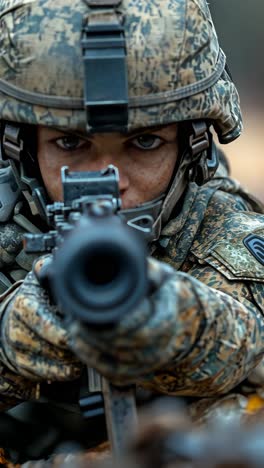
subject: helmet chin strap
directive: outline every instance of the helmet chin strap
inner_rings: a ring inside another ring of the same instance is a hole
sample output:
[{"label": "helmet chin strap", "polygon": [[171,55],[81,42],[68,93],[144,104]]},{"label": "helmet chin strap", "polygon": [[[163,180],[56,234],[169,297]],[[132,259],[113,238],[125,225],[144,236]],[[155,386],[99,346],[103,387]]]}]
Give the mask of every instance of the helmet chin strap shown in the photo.
[{"label": "helmet chin strap", "polygon": [[40,181],[36,178],[27,176],[24,161],[24,157],[28,151],[23,133],[23,127],[21,124],[7,123],[4,126],[2,139],[1,143],[2,157],[3,160],[8,160],[12,172],[16,182],[21,192],[27,201],[32,214],[35,215],[39,215],[42,219],[46,219],[46,206],[48,201],[44,187],[42,187]]},{"label": "helmet chin strap", "polygon": [[152,242],[158,240],[162,227],[168,219],[173,209],[180,199],[188,184],[188,180],[186,178],[186,171],[188,167],[188,163],[184,161],[184,162],[179,168],[174,178],[170,189],[168,193],[164,193],[158,198],[140,205],[134,208],[125,210],[121,210],[121,214],[128,225],[141,232],[146,238],[148,242]]},{"label": "helmet chin strap", "polygon": [[132,209],[126,210],[121,210],[121,214],[126,221],[128,225],[136,229],[144,234],[148,242],[152,242],[158,240],[163,226],[167,222],[172,211],[184,192],[188,184],[188,179],[186,175],[190,166],[190,157],[187,150],[182,157],[182,161],[174,177],[169,190],[167,193],[163,193],[159,198],[153,200],[142,204]]},{"label": "helmet chin strap", "polygon": [[184,192],[188,184],[188,180],[186,177],[186,172],[188,172],[188,167],[190,163],[187,158],[188,155],[187,150],[182,157],[182,162],[179,167],[173,179],[172,183],[163,203],[162,209],[159,215],[155,221],[153,226],[153,230],[155,234],[155,238],[152,240],[157,240],[160,236],[161,230],[164,225],[168,220],[173,210],[176,206]]},{"label": "helmet chin strap", "polygon": [[156,232],[155,225],[156,221],[160,215],[166,194],[164,192],[160,197],[148,202],[142,204],[136,207],[131,209],[121,210],[120,213],[123,218],[129,226],[137,230],[143,234],[149,243],[156,240]]}]

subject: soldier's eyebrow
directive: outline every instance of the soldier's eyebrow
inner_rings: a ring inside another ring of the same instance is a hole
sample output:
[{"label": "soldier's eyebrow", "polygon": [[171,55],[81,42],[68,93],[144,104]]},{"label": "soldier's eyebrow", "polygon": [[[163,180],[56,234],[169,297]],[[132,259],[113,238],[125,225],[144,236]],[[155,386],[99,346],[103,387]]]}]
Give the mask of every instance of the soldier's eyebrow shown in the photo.
[{"label": "soldier's eyebrow", "polygon": [[[161,125],[158,126],[152,127],[145,127],[137,128],[131,131],[127,132],[112,132],[110,133],[115,133],[126,139],[129,139],[134,137],[132,136],[139,135],[149,133],[153,133],[164,129],[168,127],[167,126]],[[53,130],[58,131],[60,134],[65,135],[71,135],[76,136],[85,140],[91,140],[97,135],[99,134],[95,133],[81,133],[83,132],[65,130],[65,132],[60,128],[53,127]]]},{"label": "soldier's eyebrow", "polygon": [[[160,125],[160,126],[151,127],[137,128],[131,131],[127,132],[118,132],[119,135],[126,138],[130,138],[136,135],[147,133],[151,133],[162,130],[164,127],[164,125]],[[89,133],[91,134],[78,134],[81,136],[84,138],[86,137],[90,139],[91,139],[97,134]],[[77,134],[78,133],[74,133],[75,135],[79,135]]]},{"label": "soldier's eyebrow", "polygon": [[135,135],[143,133],[151,133],[162,130],[165,127],[161,125],[159,126],[152,127],[138,128],[133,130],[129,132],[121,132],[121,135],[129,138],[134,136]]}]

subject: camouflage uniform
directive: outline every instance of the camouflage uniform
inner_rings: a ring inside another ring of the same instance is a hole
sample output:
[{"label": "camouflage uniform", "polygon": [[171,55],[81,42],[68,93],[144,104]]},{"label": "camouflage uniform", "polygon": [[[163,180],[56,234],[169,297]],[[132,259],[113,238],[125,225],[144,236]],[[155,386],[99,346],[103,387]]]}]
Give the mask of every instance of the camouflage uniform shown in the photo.
[{"label": "camouflage uniform", "polygon": [[[156,291],[113,330],[98,334],[92,331],[87,344],[73,334],[71,345],[77,355],[117,383],[132,382],[161,393],[199,397],[210,397],[226,394],[243,381],[261,360],[263,354],[262,329],[264,302],[263,282],[264,278],[262,253],[253,254],[244,242],[252,234],[263,244],[264,208],[229,178],[222,164],[212,180],[199,187],[190,174],[198,163],[197,154],[185,153],[159,215],[158,240],[152,245],[152,255],[160,262],[150,261],[150,273],[159,278]],[[0,117],[3,122],[48,126],[71,132],[90,132],[83,97],[83,59],[80,45],[82,24],[95,24],[103,20],[119,24],[125,15],[129,101],[127,130],[138,128],[204,119],[213,124],[221,143],[228,143],[240,135],[242,128],[238,94],[226,68],[225,57],[219,45],[207,4],[204,0],[111,1],[113,8],[94,9],[95,0],[3,0],[0,6],[0,41],[2,53],[0,59]],[[30,223],[17,204],[11,219],[0,230],[1,290],[3,294],[2,315],[11,310],[13,297],[19,298],[14,313],[27,310],[25,287],[37,286],[31,273],[21,289],[13,292],[6,289],[32,269],[32,258],[23,253],[21,240],[24,230],[35,232],[34,217],[39,212],[35,197],[36,182],[29,183],[20,155],[15,159],[10,141],[3,144],[13,171],[31,210]],[[23,342],[18,320],[11,336],[5,336],[4,345],[12,348],[8,356],[0,349],[3,363],[0,386],[2,408],[10,406],[20,400],[36,397],[39,389],[37,384],[24,374],[17,362]],[[23,360],[34,369],[34,358],[24,355]],[[199,157],[207,157],[203,148]],[[2,330],[7,320],[2,318]],[[42,72],[47,69],[49,78]],[[203,158],[202,167],[207,167]]]},{"label": "camouflage uniform", "polygon": [[[143,387],[165,394],[201,397],[211,397],[228,393],[244,380],[261,360],[263,353],[262,340],[264,300],[263,287],[263,266],[242,243],[249,234],[263,235],[264,210],[262,205],[242,189],[236,181],[224,176],[225,171],[222,165],[213,180],[199,189],[196,184],[191,185],[185,197],[183,215],[171,220],[163,229],[159,242],[155,243],[153,257],[173,266],[177,273],[171,273],[171,281],[166,281],[158,297],[158,308],[145,304],[129,319],[121,323],[118,329],[97,339],[93,333],[90,354],[86,347],[84,353],[91,356],[89,363],[96,366],[101,372],[117,382],[132,381]],[[10,262],[4,266],[2,271],[10,277],[23,265],[25,274],[30,271],[32,259],[21,251],[21,235],[23,231],[15,224],[7,224],[2,232],[2,257],[9,251]],[[9,389],[2,393],[2,403],[10,404],[10,396],[20,399],[34,398],[34,387],[24,394],[18,387],[17,391]],[[10,236],[6,237],[7,229],[14,229],[20,235],[15,246],[10,244]],[[21,379],[10,374],[15,382]],[[22,389],[26,380],[22,378]],[[24,264],[20,259],[24,256]],[[261,387],[261,381],[256,387]]]},{"label": "camouflage uniform", "polygon": [[[182,215],[172,220],[162,229],[162,234],[154,252],[154,257],[173,266],[175,270],[157,293],[128,319],[124,320],[114,332],[91,337],[91,345],[82,352],[89,357],[88,362],[117,383],[134,382],[156,392],[165,394],[198,397],[212,397],[230,392],[244,380],[261,360],[263,355],[263,312],[264,302],[263,279],[263,266],[242,242],[252,233],[262,238],[264,226],[263,205],[246,193],[236,181],[219,175],[200,189],[193,183],[186,194]],[[264,380],[256,386],[261,387]],[[236,401],[238,411],[240,403]]]}]

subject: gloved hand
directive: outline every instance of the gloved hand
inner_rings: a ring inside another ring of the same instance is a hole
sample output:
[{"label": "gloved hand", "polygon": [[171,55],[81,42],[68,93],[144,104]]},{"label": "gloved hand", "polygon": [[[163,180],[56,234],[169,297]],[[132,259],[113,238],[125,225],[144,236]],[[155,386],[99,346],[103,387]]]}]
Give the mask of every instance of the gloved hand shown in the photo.
[{"label": "gloved hand", "polygon": [[[116,384],[132,383],[147,372],[150,368],[154,368],[163,358],[161,355],[155,357],[155,352],[151,347],[151,357],[144,353],[147,347],[158,341],[165,347],[174,327],[175,315],[171,314],[167,317],[166,309],[169,301],[172,287],[168,280],[175,275],[175,270],[165,263],[149,258],[148,265],[149,294],[138,304],[136,308],[127,314],[113,327],[105,329],[89,328],[76,321],[69,324],[69,337],[70,345],[76,354],[83,362],[92,367]],[[164,362],[168,359],[164,350]]]},{"label": "gloved hand", "polygon": [[78,377],[81,371],[81,364],[69,349],[67,332],[56,307],[51,304],[48,294],[40,285],[38,276],[48,257],[41,257],[35,264],[32,271],[27,275],[23,282],[15,291],[0,307],[0,335],[1,339],[0,352],[0,359],[11,370],[29,379],[39,381],[43,380],[60,381],[72,380]]}]

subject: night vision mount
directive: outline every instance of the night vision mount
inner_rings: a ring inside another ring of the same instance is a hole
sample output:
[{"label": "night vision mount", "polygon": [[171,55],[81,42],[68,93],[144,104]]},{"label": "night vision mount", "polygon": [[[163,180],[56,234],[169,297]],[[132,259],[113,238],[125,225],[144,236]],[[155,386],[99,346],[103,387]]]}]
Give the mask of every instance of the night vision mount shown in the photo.
[{"label": "night vision mount", "polygon": [[121,4],[121,0],[84,0],[90,10],[84,21],[82,36],[82,44],[84,68],[84,101],[87,118],[87,128],[89,132],[123,132],[127,130],[128,120],[128,85],[126,55],[126,47],[125,34],[122,15],[117,12],[117,7]]}]

